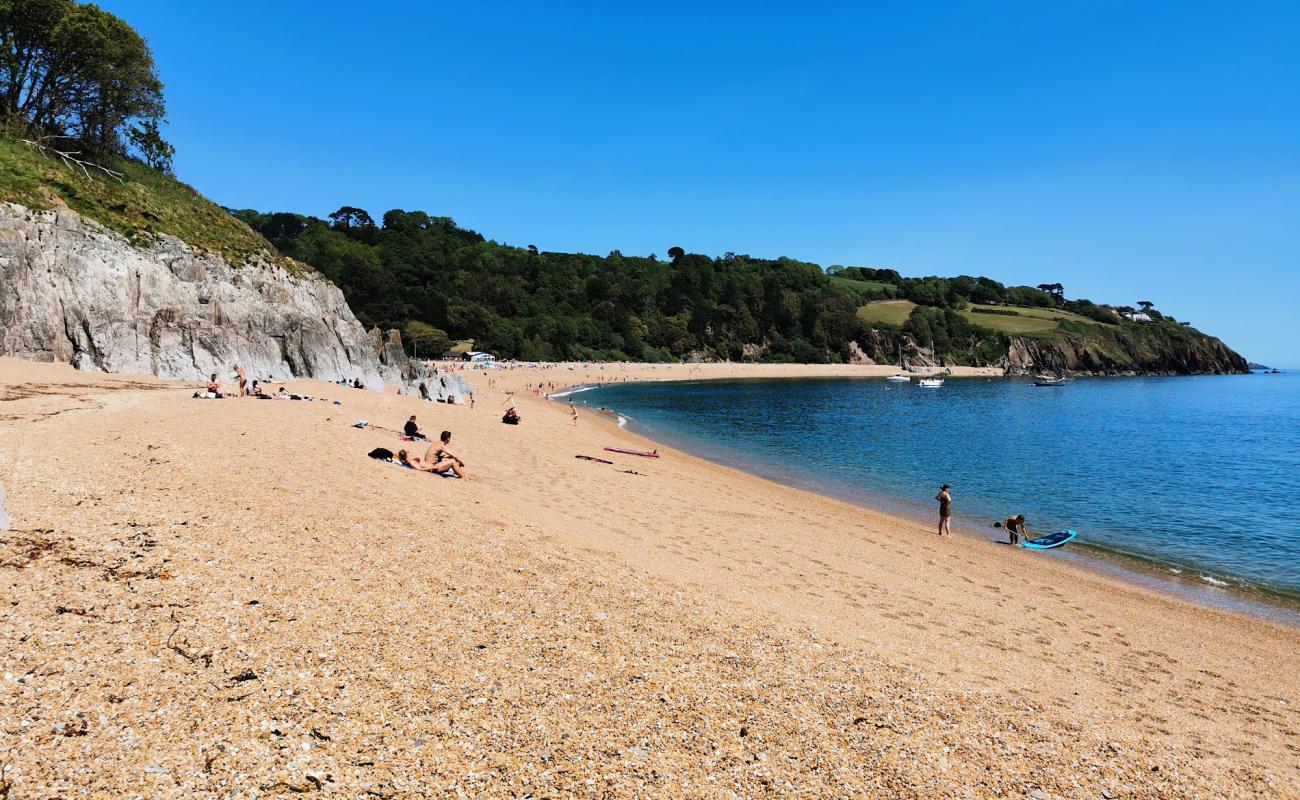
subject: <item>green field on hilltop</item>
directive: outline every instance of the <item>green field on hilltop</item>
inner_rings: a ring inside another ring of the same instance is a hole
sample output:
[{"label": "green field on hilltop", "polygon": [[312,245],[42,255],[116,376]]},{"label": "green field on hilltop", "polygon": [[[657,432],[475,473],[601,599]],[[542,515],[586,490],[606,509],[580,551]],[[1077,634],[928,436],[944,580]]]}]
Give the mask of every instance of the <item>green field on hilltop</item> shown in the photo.
[{"label": "green field on hilltop", "polygon": [[[1062,322],[1066,322],[1105,327],[1103,323],[1071,312],[1055,309],[1031,307],[1011,307],[977,304],[956,312],[972,324],[1012,336],[1049,336],[1057,332]],[[869,303],[859,307],[857,317],[869,325],[903,326],[917,304],[904,300],[889,300]],[[1015,313],[981,313],[980,310]]]},{"label": "green field on hilltop", "polygon": [[915,303],[905,300],[894,300],[870,303],[861,307],[857,310],[858,318],[869,325],[875,325],[882,324],[897,327],[902,326],[916,307]]},{"label": "green field on hilltop", "polygon": [[57,208],[62,203],[82,215],[137,241],[154,234],[169,234],[196,248],[220,255],[236,267],[261,250],[270,258],[284,261],[261,236],[186,184],[134,160],[119,158],[108,166],[124,174],[123,182],[91,170],[91,177],[55,157],[47,158],[18,140],[0,136],[0,200],[42,210]]},{"label": "green field on hilltop", "polygon": [[[970,308],[957,312],[973,324],[1010,335],[1045,336],[1053,334],[1059,329],[1061,322],[1070,322],[1094,326],[1102,326],[1101,322],[1067,311],[1055,309],[1031,307],[1009,307],[974,304]],[[977,309],[1000,311],[1015,311],[1015,316],[999,313],[980,313]]]},{"label": "green field on hilltop", "polygon": [[876,299],[893,297],[897,296],[897,287],[891,284],[881,282],[856,280],[832,275],[830,279],[833,286],[846,289],[858,295],[864,302]]}]

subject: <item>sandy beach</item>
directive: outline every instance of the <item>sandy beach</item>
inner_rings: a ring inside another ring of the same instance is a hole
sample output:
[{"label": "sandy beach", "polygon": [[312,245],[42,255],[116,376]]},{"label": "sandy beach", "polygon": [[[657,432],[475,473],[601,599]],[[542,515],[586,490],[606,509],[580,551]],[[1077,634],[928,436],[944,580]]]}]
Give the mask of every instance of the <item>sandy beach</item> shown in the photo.
[{"label": "sandy beach", "polygon": [[[611,365],[463,373],[476,389],[475,409],[303,380],[286,385],[316,401],[194,400],[193,385],[0,359],[0,475],[15,530],[0,533],[0,797],[250,797],[297,793],[360,797],[1300,798],[1300,631],[1187,602],[1050,558],[962,537],[939,538],[918,523],[761,480],[648,442],[583,409],[575,427],[565,405],[534,397],[530,387],[611,381],[892,374],[894,367],[762,365]],[[450,429],[470,479],[443,479],[365,457],[369,449],[406,447],[394,432],[413,413],[428,434]],[[659,448],[659,460],[611,455],[603,447]],[[511,393],[524,420],[517,428],[498,421]]]}]

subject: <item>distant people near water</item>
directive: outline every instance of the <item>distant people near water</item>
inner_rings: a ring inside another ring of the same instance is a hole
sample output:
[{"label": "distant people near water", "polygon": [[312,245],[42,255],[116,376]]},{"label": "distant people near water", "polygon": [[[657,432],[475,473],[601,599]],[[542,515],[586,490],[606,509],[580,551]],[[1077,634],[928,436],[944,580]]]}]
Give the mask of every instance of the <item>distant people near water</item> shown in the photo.
[{"label": "distant people near water", "polygon": [[577,426],[578,422],[578,413],[573,401],[569,401],[569,408],[571,417],[571,421],[574,426]]},{"label": "distant people near water", "polygon": [[1018,544],[1021,538],[1027,538],[1025,529],[1026,517],[1022,514],[1007,517],[1001,522],[995,522],[993,526],[1003,528],[1007,531],[1009,538],[1007,544],[1014,545]]},{"label": "distant people near water", "polygon": [[235,365],[233,368],[238,380],[238,388],[239,396],[245,396],[248,394],[247,389],[247,384],[248,382],[245,371],[239,365]]},{"label": "distant people near water", "polygon": [[406,422],[404,426],[404,436],[414,439],[424,439],[425,437],[420,432],[419,427],[416,421],[416,416],[412,415]]},{"label": "distant people near water", "polygon": [[935,500],[939,502],[939,519],[938,533],[940,536],[947,535],[951,535],[952,499],[950,487],[947,483],[941,486],[939,493],[935,496]]}]

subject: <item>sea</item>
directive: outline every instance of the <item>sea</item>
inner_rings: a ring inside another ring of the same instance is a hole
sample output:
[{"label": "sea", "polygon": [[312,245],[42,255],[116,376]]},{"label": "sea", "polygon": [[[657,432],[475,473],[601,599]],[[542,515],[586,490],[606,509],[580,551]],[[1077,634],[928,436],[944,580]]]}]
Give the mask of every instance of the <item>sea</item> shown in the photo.
[{"label": "sea", "polygon": [[966,535],[1005,540],[992,521],[1023,512],[1031,531],[1077,530],[1077,540],[1042,556],[1075,559],[1217,606],[1250,611],[1294,625],[1300,618],[1300,373],[1225,376],[1078,378],[1061,387],[1037,387],[1027,379],[949,378],[940,389],[890,383],[880,378],[694,381],[611,384],[568,395],[578,404],[617,411],[631,429],[686,452],[766,478],[934,523],[938,486],[951,484],[957,524]]}]

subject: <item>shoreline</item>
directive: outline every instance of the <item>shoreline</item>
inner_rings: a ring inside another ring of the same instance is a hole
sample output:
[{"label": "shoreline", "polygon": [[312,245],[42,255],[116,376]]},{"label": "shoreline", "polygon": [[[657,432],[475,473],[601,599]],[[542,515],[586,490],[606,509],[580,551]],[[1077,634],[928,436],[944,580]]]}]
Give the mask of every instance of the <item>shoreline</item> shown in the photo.
[{"label": "shoreline", "polygon": [[[420,795],[454,785],[476,795],[590,796],[948,796],[1289,797],[1300,776],[1300,690],[1293,676],[1300,632],[1275,622],[1201,606],[1067,563],[959,536],[939,538],[908,520],[762,479],[664,446],[658,460],[610,454],[603,447],[646,447],[649,440],[581,407],[575,426],[564,408],[531,395],[537,383],[575,384],[570,369],[468,372],[478,409],[303,380],[289,386],[320,401],[193,400],[183,383],[78,373],[65,366],[0,360],[0,466],[16,531],[0,534],[0,577],[13,587],[11,604],[0,606],[0,726],[14,741],[1,755],[18,795],[144,793],[224,796],[236,788]],[[371,448],[402,446],[391,430],[353,427],[357,418],[395,429],[413,413],[426,431],[450,430],[471,477],[448,481],[366,458]],[[498,419],[513,394],[523,421],[514,427]],[[608,466],[574,456],[608,456]]]},{"label": "shoreline", "polygon": [[[1081,540],[1051,554],[1065,563],[1208,608],[1242,614],[1300,630],[1300,594],[1230,575],[1230,581],[1220,581],[1207,569],[1188,564],[1175,564]],[[636,434],[654,447],[670,448],[756,478],[897,518],[900,523],[933,527],[931,518],[916,504],[870,487],[842,487],[842,491],[814,481],[799,481],[754,470],[752,462],[707,454],[709,447],[691,447],[693,437],[685,435],[665,437],[622,411],[611,407],[619,422],[618,428]],[[850,376],[822,375],[807,377],[751,377],[665,378],[627,382],[631,384],[720,380],[836,379]],[[985,543],[1004,544],[971,521],[958,519],[953,524],[957,535]],[[598,384],[579,384],[562,388],[545,398],[564,402],[585,394],[585,390],[603,388]],[[990,376],[964,375],[952,379],[961,380]],[[583,406],[595,412],[597,407]]]}]

